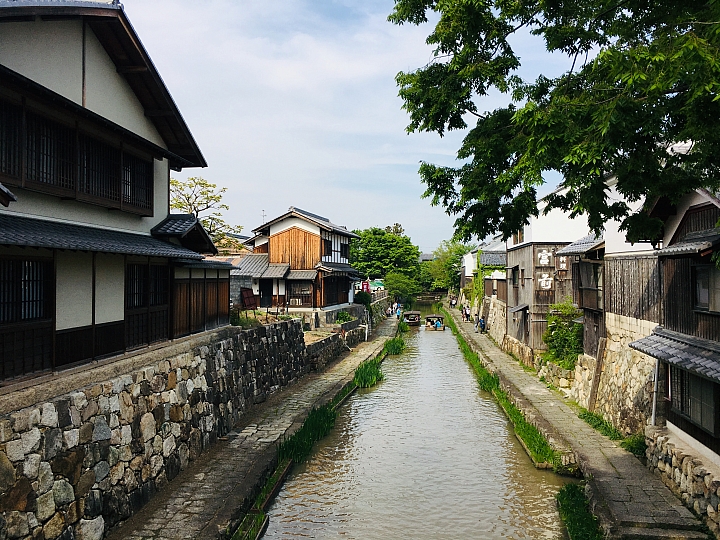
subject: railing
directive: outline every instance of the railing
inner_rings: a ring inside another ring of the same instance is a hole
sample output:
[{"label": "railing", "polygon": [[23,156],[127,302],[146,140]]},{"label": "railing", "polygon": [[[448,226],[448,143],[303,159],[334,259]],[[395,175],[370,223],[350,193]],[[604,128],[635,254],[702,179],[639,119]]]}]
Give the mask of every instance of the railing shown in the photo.
[{"label": "railing", "polygon": [[371,293],[371,301],[374,302],[381,300],[387,297],[388,295],[387,291],[385,290],[378,290],[376,291]]}]

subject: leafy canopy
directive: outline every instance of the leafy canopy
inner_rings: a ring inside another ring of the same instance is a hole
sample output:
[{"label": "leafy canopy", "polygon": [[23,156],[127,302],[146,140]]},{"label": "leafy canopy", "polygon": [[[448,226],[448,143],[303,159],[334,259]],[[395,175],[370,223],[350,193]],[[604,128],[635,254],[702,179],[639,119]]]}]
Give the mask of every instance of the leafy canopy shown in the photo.
[{"label": "leafy canopy", "polygon": [[463,255],[471,251],[475,248],[475,244],[469,244],[454,240],[444,240],[433,253],[434,259],[428,262],[428,267],[429,271],[433,277],[433,288],[438,289],[458,290],[460,286],[460,274]]},{"label": "leafy canopy", "polygon": [[350,247],[350,262],[362,275],[371,278],[384,278],[388,272],[396,271],[409,276],[414,276],[418,273],[420,252],[419,248],[413,244],[410,238],[402,233],[402,228],[399,224],[395,224],[390,231],[375,227],[363,230],[353,231],[361,237],[352,241]]},{"label": "leafy canopy", "polygon": [[[184,181],[170,178],[171,201],[170,205],[171,209],[194,215],[198,218],[214,243],[223,245],[233,244],[232,238],[227,235],[241,232],[243,226],[232,226],[226,223],[222,215],[222,211],[229,211],[229,206],[222,202],[222,196],[227,190],[226,186],[217,190],[217,185],[210,182],[201,177],[191,177]],[[242,247],[238,246],[229,246],[229,249]]]},{"label": "leafy canopy", "polygon": [[[440,19],[426,41],[435,47],[432,62],[418,70],[396,75],[400,95],[410,116],[408,131],[434,131],[442,136],[447,130],[467,129],[467,118],[477,117],[456,155],[464,163],[457,167],[444,167],[422,162],[419,172],[433,205],[443,205],[449,215],[456,215],[455,228],[459,238],[482,237],[499,230],[506,239],[538,212],[537,188],[543,183],[542,173],[553,170],[562,173],[565,190],[548,197],[547,211],[556,207],[575,216],[586,213],[590,227],[599,232],[608,219],[619,220],[630,241],[658,238],[661,222],[643,212],[634,215],[626,203],[665,196],[676,202],[683,194],[699,187],[718,189],[720,173],[720,1],[688,2],[673,0],[585,0],[576,2],[517,0],[397,0],[389,20],[395,23],[426,24],[429,12],[436,12]],[[510,43],[514,35],[529,32],[543,39],[547,51],[566,55],[573,68],[558,77],[539,76],[534,82],[523,81],[518,75],[521,60]],[[508,105],[489,112],[481,110],[482,99],[494,90],[506,94]],[[610,200],[605,179],[614,174],[622,200]],[[676,143],[686,143],[687,151],[673,151]]]},{"label": "leafy canopy", "polygon": [[415,279],[399,272],[390,272],[385,276],[384,283],[389,295],[403,303],[408,307],[412,306],[415,298],[423,290]]}]

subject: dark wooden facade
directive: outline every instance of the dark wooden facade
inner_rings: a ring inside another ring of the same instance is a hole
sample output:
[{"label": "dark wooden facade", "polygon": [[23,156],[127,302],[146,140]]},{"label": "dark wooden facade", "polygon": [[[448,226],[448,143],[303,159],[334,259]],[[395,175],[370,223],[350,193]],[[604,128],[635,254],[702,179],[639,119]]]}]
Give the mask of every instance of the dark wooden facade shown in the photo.
[{"label": "dark wooden facade", "polygon": [[651,252],[646,254],[634,254],[618,256],[606,256],[604,264],[605,274],[604,280],[605,290],[605,311],[632,318],[661,323],[663,311],[662,302],[662,288],[660,267],[657,255]]}]

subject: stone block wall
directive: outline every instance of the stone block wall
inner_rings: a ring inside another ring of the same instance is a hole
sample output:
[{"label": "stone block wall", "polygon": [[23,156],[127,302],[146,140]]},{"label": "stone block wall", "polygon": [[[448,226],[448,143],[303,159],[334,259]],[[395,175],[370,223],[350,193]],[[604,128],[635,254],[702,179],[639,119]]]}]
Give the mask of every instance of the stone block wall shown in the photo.
[{"label": "stone block wall", "polygon": [[[605,313],[607,340],[597,394],[595,412],[601,414],[618,429],[626,434],[642,431],[651,415],[655,359],[632,349],[627,345],[631,342],[651,334],[657,323],[632,318],[612,313]],[[589,393],[589,389],[577,392]]]},{"label": "stone block wall", "polygon": [[570,370],[567,370],[553,363],[547,363],[542,365],[538,371],[538,378],[541,378],[547,382],[558,388],[569,389],[574,379],[574,372]]},{"label": "stone block wall", "polygon": [[[0,538],[100,540],[108,530],[138,510],[195,458],[231,429],[242,413],[274,391],[289,384],[310,370],[300,321],[290,321],[244,331],[231,327],[178,341],[132,357],[102,363],[79,372],[60,373],[47,380],[40,380],[33,386],[2,397],[0,415]],[[75,384],[74,390],[62,393],[63,388]]]},{"label": "stone block wall", "polygon": [[502,339],[502,349],[506,352],[515,356],[528,367],[535,367],[535,359],[532,349],[518,340],[506,334]]},{"label": "stone block wall", "polygon": [[645,430],[647,447],[646,454],[648,467],[681,499],[686,506],[702,518],[716,538],[720,538],[720,466],[705,458],[695,449],[666,429],[648,426]]},{"label": "stone block wall", "polygon": [[[503,339],[505,335],[507,326],[507,304],[494,296],[489,298],[485,297],[485,302],[487,306],[486,328],[491,337],[498,343],[503,343]],[[485,313],[485,306],[483,306],[483,313]]]},{"label": "stone block wall", "polygon": [[597,360],[589,355],[581,354],[578,358],[572,380],[570,392],[571,397],[582,407],[589,409],[590,405],[589,401],[594,377],[596,369]]}]

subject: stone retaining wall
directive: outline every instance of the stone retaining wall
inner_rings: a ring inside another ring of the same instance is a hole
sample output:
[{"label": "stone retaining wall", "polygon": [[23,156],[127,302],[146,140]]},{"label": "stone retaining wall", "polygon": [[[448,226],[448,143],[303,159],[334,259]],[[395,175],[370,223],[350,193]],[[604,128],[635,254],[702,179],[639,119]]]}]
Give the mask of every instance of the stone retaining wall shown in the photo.
[{"label": "stone retaining wall", "polygon": [[648,466],[686,506],[702,518],[716,538],[720,538],[720,467],[709,460],[700,457],[700,453],[665,428],[648,426],[645,430],[647,447],[646,454]]},{"label": "stone retaining wall", "polygon": [[540,367],[537,373],[538,377],[558,388],[565,389],[569,389],[574,379],[574,372],[570,370],[567,370],[553,363],[549,362]]},{"label": "stone retaining wall", "polygon": [[358,344],[365,340],[365,326],[362,326],[345,333],[344,340],[341,332],[333,332],[323,339],[307,345],[306,347],[308,360],[309,365],[315,370],[321,370],[331,361]]},{"label": "stone retaining wall", "polygon": [[489,298],[485,297],[483,312],[484,314],[487,305],[486,327],[489,334],[497,343],[503,343],[503,339],[505,335],[507,327],[507,308],[506,303],[494,296]]},{"label": "stone retaining wall", "polygon": [[592,389],[593,380],[595,375],[597,360],[589,355],[582,354],[578,356],[575,368],[572,385],[570,391],[570,395],[582,408],[590,409],[590,404],[589,402]]},{"label": "stone retaining wall", "polygon": [[[77,372],[63,372],[1,397],[0,410],[0,538],[99,540],[109,528],[128,518],[151,499],[153,495],[220,437],[228,432],[246,409],[264,400],[268,394],[290,384],[312,368],[299,319],[243,331],[234,326],[180,340],[128,358],[115,359]],[[334,335],[327,344],[316,347],[315,354],[328,358],[346,350],[340,335]],[[73,390],[61,393],[69,384]]]},{"label": "stone retaining wall", "polygon": [[502,338],[501,344],[502,350],[514,356],[527,366],[535,368],[535,360],[532,349],[518,340],[506,334]]}]

